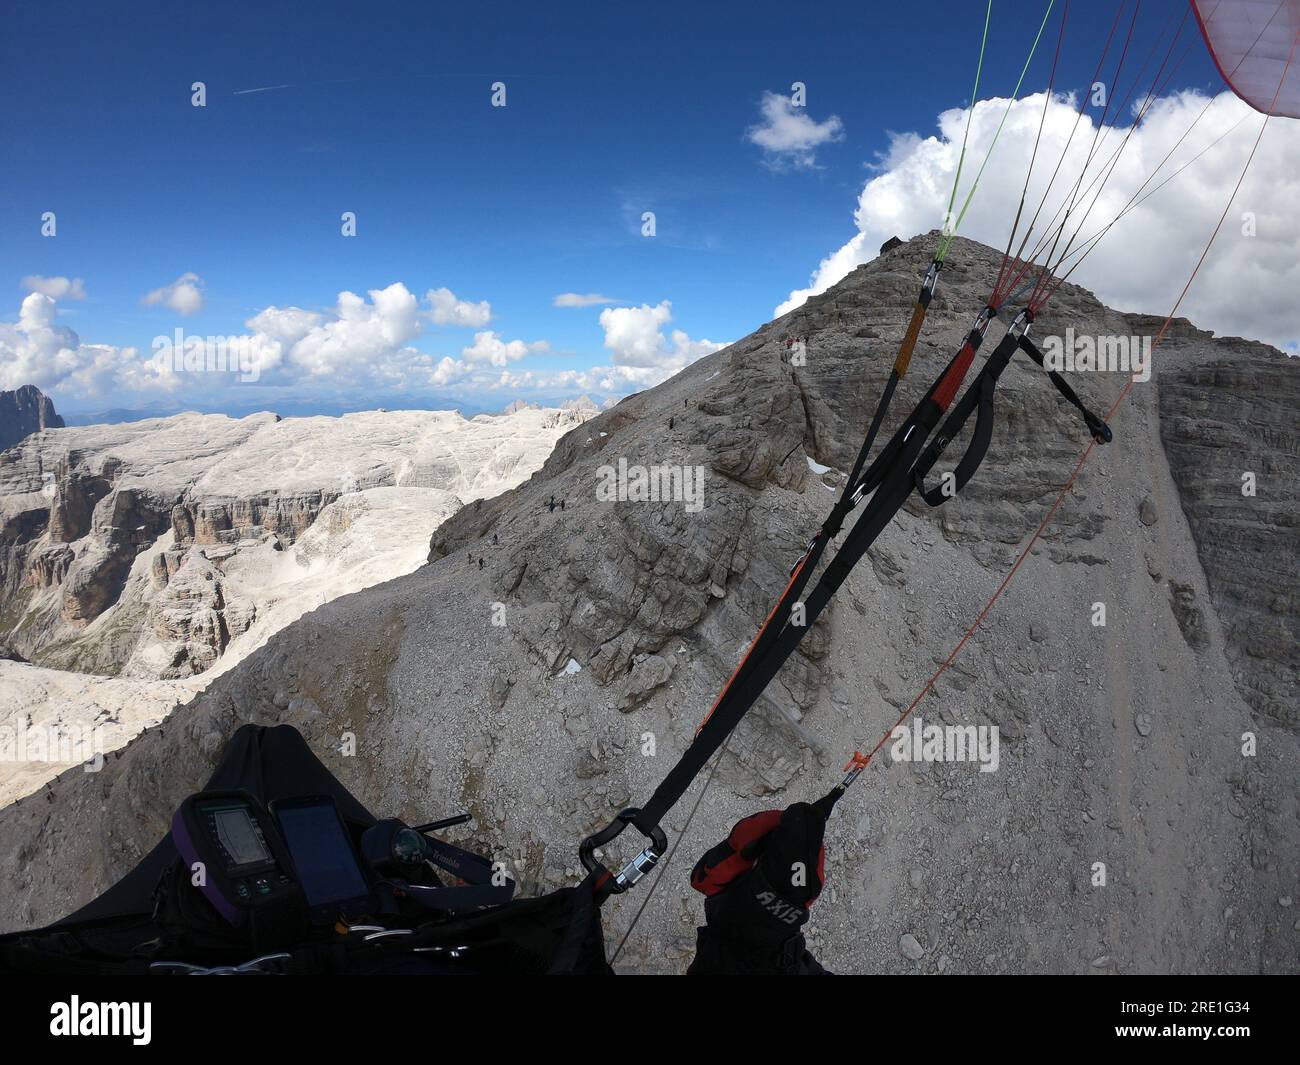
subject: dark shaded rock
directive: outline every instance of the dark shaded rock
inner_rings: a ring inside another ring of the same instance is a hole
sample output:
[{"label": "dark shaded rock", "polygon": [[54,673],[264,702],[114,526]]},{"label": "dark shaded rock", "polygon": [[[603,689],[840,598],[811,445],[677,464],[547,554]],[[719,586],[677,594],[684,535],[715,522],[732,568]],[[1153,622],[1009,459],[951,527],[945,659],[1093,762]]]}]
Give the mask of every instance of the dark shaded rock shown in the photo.
[{"label": "dark shaded rock", "polygon": [[[1300,714],[1295,695],[1295,679],[1300,670],[1300,518],[1295,506],[1295,486],[1300,483],[1300,440],[1295,413],[1300,403],[1300,374],[1294,360],[1265,345],[1233,338],[1216,341],[1215,357],[1162,369],[1157,379],[1161,439],[1227,644],[1226,649],[1240,693],[1254,711],[1300,731]],[[1245,474],[1254,474],[1255,494],[1243,491]],[[1208,336],[1187,326],[1198,338]]]},{"label": "dark shaded rock", "polygon": [[49,539],[55,542],[70,543],[86,535],[90,530],[94,510],[99,501],[112,489],[111,481],[103,476],[94,476],[80,470],[60,477],[55,483],[55,491],[50,510]]},{"label": "dark shaded rock", "polygon": [[48,429],[64,427],[64,420],[56,412],[52,401],[33,385],[24,385],[16,390],[0,392],[0,450],[10,448],[33,433]]},{"label": "dark shaded rock", "polygon": [[92,546],[73,563],[63,587],[61,613],[66,621],[82,623],[91,621],[117,601],[138,552],[153,542],[167,526],[170,509],[160,509],[152,494],[132,488],[119,488],[103,498],[95,507],[90,529]]}]

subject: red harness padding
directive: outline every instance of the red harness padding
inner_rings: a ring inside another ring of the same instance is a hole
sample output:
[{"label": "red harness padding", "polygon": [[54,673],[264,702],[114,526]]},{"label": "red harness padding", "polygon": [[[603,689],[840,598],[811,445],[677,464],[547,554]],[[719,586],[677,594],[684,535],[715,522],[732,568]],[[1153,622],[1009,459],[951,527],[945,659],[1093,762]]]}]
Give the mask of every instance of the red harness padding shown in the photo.
[{"label": "red harness padding", "polygon": [[[724,890],[739,877],[754,868],[771,833],[779,828],[785,810],[768,810],[746,817],[734,825],[726,840],[714,846],[701,857],[691,872],[691,886],[709,898]],[[825,847],[820,846],[817,863],[818,891],[825,882]],[[815,897],[805,902],[805,907],[810,909]]]}]

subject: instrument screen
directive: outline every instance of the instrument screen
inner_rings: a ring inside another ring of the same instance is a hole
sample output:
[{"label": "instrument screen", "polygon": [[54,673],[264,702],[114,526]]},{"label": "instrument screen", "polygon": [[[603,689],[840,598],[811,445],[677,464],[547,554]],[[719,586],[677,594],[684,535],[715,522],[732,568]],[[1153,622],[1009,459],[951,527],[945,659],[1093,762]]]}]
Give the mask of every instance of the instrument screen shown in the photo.
[{"label": "instrument screen", "polygon": [[245,806],[213,806],[209,811],[215,827],[217,839],[230,857],[232,865],[241,866],[257,862],[269,862],[273,860],[257,826]]}]

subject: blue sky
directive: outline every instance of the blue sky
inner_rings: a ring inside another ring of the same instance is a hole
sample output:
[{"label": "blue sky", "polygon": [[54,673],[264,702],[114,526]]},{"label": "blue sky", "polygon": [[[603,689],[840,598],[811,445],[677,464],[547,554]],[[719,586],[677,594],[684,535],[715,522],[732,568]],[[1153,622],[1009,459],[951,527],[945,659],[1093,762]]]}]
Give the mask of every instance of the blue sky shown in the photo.
[{"label": "blue sky", "polygon": [[[510,368],[539,376],[611,364],[600,307],[555,308],[558,293],[598,293],[629,307],[671,305],[661,332],[684,331],[690,343],[732,341],[754,330],[851,234],[858,195],[896,132],[933,133],[939,112],[967,103],[985,8],[974,0],[912,4],[338,4],[71,4],[11,3],[0,51],[4,164],[0,171],[0,321],[15,322],[27,276],[81,278],[85,297],[57,299],[58,322],[86,344],[140,349],[179,326],[197,335],[246,332],[245,321],[270,306],[331,314],[339,291],[364,294],[399,282],[417,298],[444,286],[462,301],[491,303],[490,323],[461,326],[424,321],[403,348],[456,360],[482,329],[529,348]],[[94,394],[51,386],[57,404],[70,410],[163,402],[235,409],[296,397],[310,407],[367,407],[401,393],[411,406],[457,402],[495,410],[514,397],[511,389],[482,392],[467,378],[440,388],[367,383],[321,373],[308,381],[191,387],[158,398],[106,378]],[[817,123],[839,118],[838,137],[816,147],[814,166],[766,152],[748,139],[765,92],[788,93],[795,80],[807,84],[807,115]],[[998,0],[980,98],[1009,93],[1045,4]],[[1088,82],[1110,19],[1075,1],[1058,89]],[[201,278],[202,310],[187,315],[141,298],[189,273]],[[1195,48],[1179,70],[1178,85],[1217,91],[1220,82],[1202,48]],[[1178,0],[1147,1],[1142,19],[1152,32],[1182,15]],[[1050,27],[1026,88],[1045,85],[1054,31]],[[513,389],[525,398],[561,398],[582,389],[544,386]],[[341,212],[356,211],[358,236],[340,236]],[[493,81],[507,84],[507,107],[489,106]],[[57,238],[40,235],[44,211],[57,212]],[[640,236],[642,211],[657,214],[657,236]],[[194,81],[207,83],[207,107],[190,106]],[[1007,182],[1024,162],[1007,172],[991,166],[988,181]]]}]

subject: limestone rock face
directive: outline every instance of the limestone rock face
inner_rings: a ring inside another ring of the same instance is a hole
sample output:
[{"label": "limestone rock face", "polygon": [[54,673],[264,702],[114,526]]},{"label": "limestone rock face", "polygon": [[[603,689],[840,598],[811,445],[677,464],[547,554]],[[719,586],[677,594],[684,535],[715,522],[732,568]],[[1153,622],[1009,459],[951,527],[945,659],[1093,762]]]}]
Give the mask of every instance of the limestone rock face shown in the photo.
[{"label": "limestone rock face", "polygon": [[[284,611],[266,611],[260,588],[240,584],[242,571],[264,571],[270,563],[261,556],[298,544],[324,514],[332,514],[334,533],[347,526],[349,515],[369,514],[360,527],[370,536],[374,515],[385,514],[393,538],[380,547],[381,557],[402,568],[386,572],[341,538],[357,565],[381,580],[418,565],[399,537],[415,523],[421,538],[461,502],[510,487],[536,470],[558,437],[596,413],[590,402],[560,409],[523,408],[510,415],[465,419],[455,412],[370,412],[335,418],[288,419],[267,413],[241,419],[191,414],[126,424],[48,429],[0,455],[0,631],[32,662],[61,668],[146,677],[179,677],[206,671],[261,617],[284,619]],[[279,567],[277,595],[289,595],[295,576],[320,581],[319,558]],[[397,495],[367,495],[387,486],[404,489]],[[357,587],[347,577],[327,596]],[[322,602],[316,589],[304,609]]]},{"label": "limestone rock face", "polygon": [[[435,532],[429,560],[444,558],[507,522],[517,530],[493,570],[501,597],[556,607],[542,630],[520,625],[518,633],[541,661],[576,657],[604,684],[629,672],[638,656],[661,655],[672,641],[702,631],[717,652],[716,668],[729,672],[820,519],[816,502],[834,498],[812,475],[813,467],[848,470],[857,454],[873,397],[882,389],[893,361],[882,354],[898,341],[929,253],[924,241],[916,241],[855,272],[827,292],[656,390],[633,396],[561,441],[540,473],[549,481],[541,515],[518,524],[519,491],[466,508]],[[996,445],[958,505],[936,512],[944,538],[967,548],[982,566],[1006,565],[1024,534],[1026,513],[1045,504],[1088,437],[1076,416],[1028,359],[1007,371],[997,401]],[[917,378],[950,358],[970,328],[970,294],[995,284],[998,257],[973,253],[948,269],[916,355]],[[550,510],[551,499],[594,500],[603,469],[619,464],[652,469],[668,463],[702,471],[705,486],[698,511],[685,500],[611,503],[594,511]],[[797,718],[820,698],[832,621],[823,614],[780,678]],[[1128,333],[1127,322],[1082,290],[1067,286],[1039,326],[1046,335],[1070,322],[1077,332]],[[1063,513],[1047,543],[1060,558],[1081,556],[1108,519],[1105,510],[1080,506]],[[929,380],[911,380],[895,405],[885,431],[898,423]],[[807,337],[806,360],[796,366],[785,341],[788,336]],[[1079,381],[1078,391],[1095,405],[1104,382]],[[876,566],[892,564],[884,547],[871,555]],[[914,498],[908,512],[923,517],[928,508]]]},{"label": "limestone rock face", "polygon": [[1296,504],[1296,486],[1300,484],[1299,377],[1293,363],[1264,345],[1229,337],[1213,345],[1213,354],[1161,375],[1159,391],[1161,438],[1178,491],[1178,499],[1190,525],[1214,606],[1225,633],[1227,653],[1242,696],[1254,710],[1300,732],[1300,710],[1296,696],[1300,665],[1300,589],[1296,588],[1300,554],[1300,512]]},{"label": "limestone rock face", "polygon": [[53,483],[54,494],[50,509],[48,538],[52,543],[73,543],[90,533],[92,519],[96,506],[112,489],[112,482],[104,476],[91,476],[79,471],[64,470]]},{"label": "limestone rock face", "polygon": [[0,450],[10,448],[28,436],[43,430],[64,427],[64,420],[56,412],[52,401],[33,385],[25,385],[15,390],[0,391]]}]

